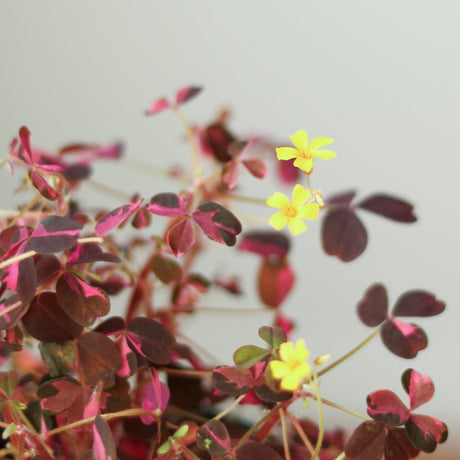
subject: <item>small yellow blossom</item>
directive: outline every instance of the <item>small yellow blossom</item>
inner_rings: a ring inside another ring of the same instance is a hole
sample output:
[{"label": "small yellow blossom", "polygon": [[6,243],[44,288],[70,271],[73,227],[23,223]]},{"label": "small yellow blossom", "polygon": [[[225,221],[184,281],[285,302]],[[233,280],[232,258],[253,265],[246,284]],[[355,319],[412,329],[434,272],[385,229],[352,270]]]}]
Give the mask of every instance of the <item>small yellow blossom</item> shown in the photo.
[{"label": "small yellow blossom", "polygon": [[325,355],[321,355],[314,360],[315,365],[319,365],[318,366],[323,364],[329,360],[331,356],[330,354],[323,354]]},{"label": "small yellow blossom", "polygon": [[309,356],[309,352],[305,344],[304,340],[300,339],[296,343],[295,348],[293,342],[285,342],[281,344],[279,350],[280,360],[272,360],[269,364],[271,373],[275,379],[281,380],[280,385],[283,390],[290,391],[296,391],[301,385],[301,381],[311,374],[311,367],[306,361]]},{"label": "small yellow blossom", "polygon": [[314,220],[318,217],[319,209],[318,203],[312,202],[305,204],[311,197],[311,193],[298,183],[293,189],[292,198],[292,202],[282,192],[277,192],[266,200],[266,204],[271,207],[282,209],[270,218],[269,224],[277,230],[281,230],[287,223],[292,234],[297,235],[308,229],[305,223],[302,219]]},{"label": "small yellow blossom", "polygon": [[313,167],[313,160],[315,157],[325,160],[333,159],[337,155],[329,150],[318,150],[324,146],[333,143],[333,139],[322,137],[315,138],[308,144],[308,135],[304,130],[300,130],[289,138],[295,147],[284,147],[276,148],[277,158],[280,160],[289,160],[295,158],[294,165],[303,171],[307,174],[311,174]]}]

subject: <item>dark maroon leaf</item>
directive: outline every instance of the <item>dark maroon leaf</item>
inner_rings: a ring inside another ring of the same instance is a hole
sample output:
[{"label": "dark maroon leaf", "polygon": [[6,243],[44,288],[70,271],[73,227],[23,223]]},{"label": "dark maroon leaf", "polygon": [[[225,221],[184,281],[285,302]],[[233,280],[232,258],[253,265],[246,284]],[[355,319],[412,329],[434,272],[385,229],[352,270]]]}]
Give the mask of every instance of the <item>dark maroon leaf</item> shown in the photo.
[{"label": "dark maroon leaf", "polygon": [[0,330],[9,329],[15,326],[27,310],[29,306],[28,304],[23,304],[16,293],[14,293],[8,297],[0,300]]},{"label": "dark maroon leaf", "polygon": [[412,369],[407,369],[402,375],[401,379],[403,387],[409,396],[410,404],[410,409],[413,410],[432,399],[434,392],[434,385],[430,377],[426,375],[423,375]]},{"label": "dark maroon leaf", "polygon": [[100,416],[102,415],[97,415],[94,422],[93,429],[93,460],[115,460],[117,456],[116,444],[112,433],[109,426],[105,420]]},{"label": "dark maroon leaf", "polygon": [[150,202],[147,206],[148,211],[156,215],[172,217],[183,216],[187,214],[187,207],[190,201],[191,196],[187,194],[178,195],[173,193],[168,193],[159,193],[152,197]]},{"label": "dark maroon leaf", "polygon": [[35,266],[37,282],[37,286],[40,286],[46,283],[58,275],[62,268],[61,264],[59,260],[55,255],[51,254],[39,254],[35,260]]},{"label": "dark maroon leaf", "polygon": [[414,446],[425,452],[433,452],[435,449],[438,443],[442,443],[446,441],[448,434],[448,430],[446,424],[435,418],[425,415],[411,414],[409,421],[405,425],[407,435]]},{"label": "dark maroon leaf", "polygon": [[146,357],[154,363],[162,365],[168,365],[171,359],[171,352],[174,348],[176,344],[176,339],[167,328],[157,321],[143,317],[137,317],[130,322],[126,328],[127,332],[127,336],[130,346],[140,354]]},{"label": "dark maroon leaf", "polygon": [[175,223],[172,227],[170,227],[166,235],[166,241],[170,250],[171,250],[176,257],[180,257],[181,256],[190,250],[194,243],[195,239],[193,228],[189,218],[184,218]]},{"label": "dark maroon leaf", "polygon": [[235,158],[242,154],[243,152],[249,144],[249,142],[244,140],[239,140],[241,141],[236,141],[231,143],[228,147],[228,151],[229,155],[233,158]]},{"label": "dark maroon leaf", "polygon": [[373,327],[377,326],[387,319],[388,303],[388,299],[387,292],[384,286],[380,284],[374,284],[367,289],[363,297],[360,301],[357,306],[358,315],[362,322],[368,326]]},{"label": "dark maroon leaf", "polygon": [[40,341],[47,342],[63,343],[70,340],[77,338],[81,333],[83,326],[74,321],[62,307],[59,303],[55,292],[43,292],[34,298],[29,309],[22,319],[25,328],[30,335]]},{"label": "dark maroon leaf", "polygon": [[138,200],[119,207],[113,210],[99,219],[96,225],[95,230],[97,235],[101,236],[106,235],[109,231],[125,222],[130,216],[138,210],[144,200],[140,199]]},{"label": "dark maroon leaf", "polygon": [[251,175],[259,179],[261,179],[265,178],[268,172],[268,168],[267,167],[263,161],[259,159],[250,159],[246,160],[243,160],[242,163],[245,168],[249,171]]},{"label": "dark maroon leaf", "polygon": [[66,410],[74,403],[76,399],[82,397],[82,388],[79,382],[68,377],[64,377],[47,381],[38,387],[37,394],[41,401],[40,402],[42,409],[53,413],[58,414]]},{"label": "dark maroon leaf", "polygon": [[151,222],[151,215],[148,211],[146,207],[141,207],[141,208],[137,210],[131,222],[132,226],[137,229],[141,229],[147,227]]},{"label": "dark maroon leaf", "polygon": [[197,95],[202,91],[201,87],[200,87],[189,86],[182,88],[177,92],[176,97],[176,105],[178,106],[183,104],[187,102],[193,98]]},{"label": "dark maroon leaf", "polygon": [[230,366],[221,366],[214,369],[212,374],[214,385],[219,391],[230,395],[235,396],[247,393],[251,389],[252,381],[250,374],[247,370],[240,370]]},{"label": "dark maroon leaf", "polygon": [[93,324],[96,319],[109,313],[110,309],[110,301],[106,293],[101,289],[90,285],[80,278],[70,272],[66,272],[60,277],[56,285],[56,292],[58,301],[64,310],[79,324],[83,326],[89,326]]},{"label": "dark maroon leaf", "polygon": [[286,258],[270,257],[265,257],[262,261],[258,276],[258,292],[261,299],[266,305],[272,308],[277,308],[284,300],[291,290],[294,285],[295,279],[295,275]]},{"label": "dark maroon leaf", "polygon": [[427,348],[428,340],[426,335],[422,328],[414,324],[403,323],[394,319],[385,322],[382,326],[380,332],[384,345],[392,352],[398,356],[408,359],[414,358],[420,350]]},{"label": "dark maroon leaf", "polygon": [[413,212],[413,206],[402,200],[382,194],[377,194],[365,199],[358,204],[357,207],[370,211],[400,222],[415,222],[417,219]]},{"label": "dark maroon leaf", "polygon": [[42,221],[35,229],[32,233],[30,238],[31,248],[35,251],[43,254],[60,252],[69,249],[75,245],[77,241],[77,237],[83,226],[81,223],[70,219],[58,216],[49,216]]},{"label": "dark maroon leaf", "polygon": [[24,251],[25,247],[23,244],[29,236],[32,230],[25,227],[11,227],[7,228],[0,232],[0,253],[2,259],[6,259],[13,256],[21,253],[21,250]]},{"label": "dark maroon leaf", "polygon": [[286,401],[292,398],[292,392],[284,391],[275,391],[264,383],[257,383],[254,387],[255,395],[263,401],[270,403],[274,403],[282,401]]},{"label": "dark maroon leaf", "polygon": [[330,255],[336,256],[341,260],[347,262],[354,260],[364,251],[367,245],[367,233],[365,228],[354,212],[346,209],[338,209],[329,212],[323,222],[322,227],[322,241],[325,252]]},{"label": "dark maroon leaf", "polygon": [[102,333],[107,334],[105,335],[110,335],[121,332],[125,327],[125,323],[124,319],[120,316],[112,316],[100,323],[95,330]]},{"label": "dark maroon leaf", "polygon": [[100,261],[108,262],[112,263],[116,263],[120,262],[120,258],[113,254],[103,251],[99,245],[95,243],[85,243],[76,245],[71,251],[67,260],[67,266],[78,264],[83,264]]},{"label": "dark maroon leaf", "polygon": [[371,393],[367,396],[367,412],[375,421],[384,423],[393,426],[399,426],[403,424],[408,420],[410,413],[408,409],[395,393],[389,390],[378,390]]},{"label": "dark maroon leaf", "polygon": [[386,428],[384,424],[371,421],[365,421],[356,428],[345,446],[345,453],[348,458],[355,460],[381,460],[384,450],[386,434]]},{"label": "dark maroon leaf", "polygon": [[417,457],[420,451],[420,450],[413,446],[408,438],[404,428],[394,427],[388,427],[388,431],[385,443],[385,460],[408,460]]},{"label": "dark maroon leaf", "polygon": [[34,187],[39,191],[42,196],[51,201],[55,201],[58,197],[58,193],[46,180],[37,170],[33,169],[29,173],[29,177]]},{"label": "dark maroon leaf", "polygon": [[241,224],[234,214],[219,204],[212,202],[204,202],[192,214],[193,219],[208,237],[213,240],[228,246],[233,246],[236,242],[236,237],[242,230]]},{"label": "dark maroon leaf", "polygon": [[228,153],[228,149],[231,143],[235,141],[235,137],[231,134],[221,122],[209,125],[201,134],[201,139],[202,148],[207,152],[212,154],[214,158],[221,162],[226,162],[231,160],[232,156]]},{"label": "dark maroon leaf", "polygon": [[151,104],[151,106],[146,110],[145,114],[148,115],[153,115],[161,112],[171,107],[170,103],[167,99],[163,98],[158,100]]},{"label": "dark maroon leaf", "polygon": [[223,185],[226,189],[231,190],[236,186],[239,176],[238,163],[231,161],[223,165],[221,175],[221,180]]},{"label": "dark maroon leaf", "polygon": [[341,207],[348,208],[351,203],[351,202],[356,194],[356,191],[349,191],[347,192],[341,193],[328,198],[327,197],[326,203],[331,206],[334,207]]},{"label": "dark maroon leaf", "polygon": [[223,455],[229,451],[231,446],[230,436],[224,424],[218,420],[211,420],[200,427],[196,434],[196,441],[199,448],[208,452],[209,455]]},{"label": "dark maroon leaf", "polygon": [[258,442],[252,441],[247,441],[239,447],[236,451],[236,460],[283,460],[282,456],[277,452],[268,446],[264,444]]},{"label": "dark maroon leaf", "polygon": [[88,178],[91,176],[92,170],[91,166],[87,164],[83,163],[75,163],[77,164],[64,165],[62,173],[65,178],[70,181],[80,181]]},{"label": "dark maroon leaf", "polygon": [[80,337],[77,341],[77,346],[80,365],[85,376],[85,382],[90,385],[95,386],[102,380],[104,384],[104,388],[111,388],[115,382],[115,372],[121,368],[122,364],[122,360],[119,351],[113,342],[103,334],[98,332],[88,332]]},{"label": "dark maroon leaf", "polygon": [[275,255],[283,258],[289,251],[290,247],[290,241],[288,237],[280,232],[272,231],[266,231],[264,232],[250,232],[244,233],[239,245],[239,249],[248,251],[265,256]]},{"label": "dark maroon leaf", "polygon": [[393,309],[393,316],[410,316],[427,317],[436,315],[442,313],[445,308],[445,303],[436,299],[434,295],[424,291],[409,291],[400,296]]},{"label": "dark maroon leaf", "polygon": [[182,268],[180,264],[175,260],[173,258],[167,257],[162,253],[158,253],[153,256],[152,261],[152,269],[157,278],[161,281],[166,284],[170,283],[177,282],[181,279],[182,275]]}]

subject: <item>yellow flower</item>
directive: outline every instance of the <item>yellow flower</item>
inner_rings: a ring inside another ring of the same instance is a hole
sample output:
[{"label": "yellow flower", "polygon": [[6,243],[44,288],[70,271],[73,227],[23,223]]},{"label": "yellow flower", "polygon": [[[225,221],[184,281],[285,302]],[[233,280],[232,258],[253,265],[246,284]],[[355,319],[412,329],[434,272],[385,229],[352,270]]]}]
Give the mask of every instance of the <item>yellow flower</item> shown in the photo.
[{"label": "yellow flower", "polygon": [[303,171],[307,174],[311,174],[313,166],[313,160],[315,157],[325,160],[333,159],[337,154],[329,150],[318,150],[324,146],[333,143],[333,139],[322,137],[317,137],[308,144],[308,135],[304,130],[300,130],[290,137],[290,141],[294,144],[295,148],[291,147],[284,147],[276,148],[277,158],[280,160],[289,160],[295,158],[294,165]]},{"label": "yellow flower", "polygon": [[269,224],[277,230],[281,230],[287,223],[292,234],[297,235],[308,229],[305,223],[302,219],[314,220],[318,217],[319,207],[318,203],[312,202],[305,204],[312,194],[298,183],[293,189],[292,198],[292,202],[282,192],[277,192],[266,200],[266,204],[271,207],[280,208],[281,210],[273,215],[270,219]]},{"label": "yellow flower", "polygon": [[306,361],[309,356],[309,352],[303,340],[299,339],[296,343],[295,349],[293,342],[286,342],[281,344],[279,350],[280,360],[272,360],[269,364],[271,373],[275,379],[281,380],[280,385],[283,390],[290,391],[296,391],[301,385],[301,380],[307,377],[311,374],[311,367]]}]

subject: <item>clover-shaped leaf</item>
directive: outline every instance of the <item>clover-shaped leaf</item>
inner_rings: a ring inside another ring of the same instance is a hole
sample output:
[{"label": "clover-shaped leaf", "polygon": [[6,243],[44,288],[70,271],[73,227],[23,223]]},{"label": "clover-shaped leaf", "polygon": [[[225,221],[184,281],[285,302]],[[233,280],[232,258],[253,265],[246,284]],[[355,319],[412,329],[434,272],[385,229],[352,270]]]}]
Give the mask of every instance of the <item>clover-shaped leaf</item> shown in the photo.
[{"label": "clover-shaped leaf", "polygon": [[388,297],[387,292],[384,286],[380,284],[375,284],[367,289],[363,297],[358,304],[357,309],[358,315],[362,322],[368,326],[373,327],[377,326],[387,319],[388,303]]},{"label": "clover-shaped leaf", "polygon": [[406,426],[406,432],[408,437],[414,446],[425,452],[433,452],[438,444],[447,441],[448,431],[446,424],[435,418],[427,415],[412,414]]},{"label": "clover-shaped leaf", "polygon": [[152,197],[150,202],[147,206],[148,211],[154,214],[162,216],[175,217],[187,215],[187,207],[190,201],[191,197],[190,195],[185,193],[180,195],[166,192],[157,194]]},{"label": "clover-shaped leaf", "polygon": [[275,255],[279,257],[284,257],[289,252],[290,246],[290,239],[285,235],[277,231],[257,231],[253,232],[247,232],[243,234],[239,244],[239,249],[249,251],[264,256],[268,256]]},{"label": "clover-shaped leaf", "polygon": [[212,374],[214,386],[223,393],[234,396],[245,394],[251,389],[252,384],[252,380],[248,370],[240,369],[230,366],[221,366],[214,369]]},{"label": "clover-shaped leaf", "polygon": [[376,213],[396,221],[410,223],[416,221],[417,219],[413,212],[413,206],[405,201],[400,199],[383,194],[376,194],[364,199],[356,206],[358,207]]},{"label": "clover-shaped leaf", "polygon": [[195,241],[195,237],[193,228],[191,222],[189,218],[184,218],[179,220],[171,226],[168,230],[166,234],[166,242],[169,248],[176,257],[179,257],[186,253],[190,250],[193,245]]},{"label": "clover-shaped leaf", "polygon": [[375,421],[385,423],[386,425],[397,426],[404,424],[409,419],[409,411],[396,394],[389,390],[378,390],[367,395],[367,412]]},{"label": "clover-shaped leaf", "polygon": [[407,292],[400,296],[395,305],[392,312],[394,316],[411,316],[426,317],[438,315],[445,310],[445,302],[437,300],[435,296],[425,291],[417,290]]},{"label": "clover-shaped leaf", "polygon": [[399,321],[395,319],[389,319],[381,327],[380,332],[383,343],[387,348],[395,354],[403,358],[410,359],[417,356],[418,352],[426,348],[428,344],[427,336],[422,328],[414,324],[410,324]]},{"label": "clover-shaped leaf", "polygon": [[289,263],[285,257],[265,257],[262,261],[258,276],[258,292],[261,300],[269,307],[274,308],[278,308],[293,288],[295,280],[295,275]]},{"label": "clover-shaped leaf", "polygon": [[230,436],[224,424],[218,420],[211,420],[199,428],[196,434],[197,445],[201,449],[207,451],[209,455],[216,456],[224,455],[230,450],[231,444]]},{"label": "clover-shaped leaf", "polygon": [[403,387],[409,396],[410,404],[410,409],[413,410],[432,399],[434,392],[434,385],[430,377],[426,375],[422,375],[413,369],[407,369],[402,375],[401,379]]},{"label": "clover-shaped leaf", "polygon": [[98,220],[95,229],[97,235],[101,236],[106,235],[109,231],[118,226],[122,224],[133,214],[138,210],[144,200],[139,199],[129,203],[116,208],[108,213]]},{"label": "clover-shaped leaf", "polygon": [[244,345],[236,350],[233,355],[234,363],[241,368],[248,368],[259,362],[265,358],[269,353],[269,351],[263,348],[253,345]]},{"label": "clover-shaped leaf", "polygon": [[347,443],[345,449],[345,454],[354,460],[381,460],[385,444],[386,430],[384,424],[371,421],[365,421],[356,428]]}]

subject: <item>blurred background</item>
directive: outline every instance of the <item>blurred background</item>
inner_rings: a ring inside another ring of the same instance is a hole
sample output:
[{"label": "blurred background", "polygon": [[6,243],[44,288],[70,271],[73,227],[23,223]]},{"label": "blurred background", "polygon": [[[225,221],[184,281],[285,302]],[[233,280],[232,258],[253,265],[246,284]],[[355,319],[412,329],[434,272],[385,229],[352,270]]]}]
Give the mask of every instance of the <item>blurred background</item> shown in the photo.
[{"label": "blurred background", "polygon": [[[243,137],[263,133],[289,146],[289,135],[302,128],[312,136],[333,137],[336,160],[316,163],[312,181],[325,195],[356,188],[360,197],[376,192],[389,192],[413,203],[419,220],[415,225],[398,224],[368,213],[360,215],[369,230],[369,246],[363,256],[348,265],[322,253],[318,221],[310,223],[308,232],[295,239],[291,261],[298,274],[297,284],[284,306],[285,313],[297,319],[296,337],[304,337],[313,357],[326,352],[338,358],[371,332],[355,316],[356,304],[370,284],[380,282],[387,286],[392,304],[406,290],[423,288],[446,301],[447,311],[438,317],[414,320],[426,330],[430,344],[415,360],[407,361],[388,353],[378,338],[344,365],[331,372],[322,382],[322,396],[365,413],[365,395],[379,388],[390,388],[406,401],[400,382],[401,372],[410,367],[433,378],[436,388],[434,399],[418,410],[447,422],[450,439],[428,458],[444,458],[460,450],[459,379],[458,293],[458,203],[460,68],[458,57],[460,5],[457,0],[431,1],[293,1],[280,3],[263,1],[162,1],[81,0],[77,2],[43,0],[39,2],[0,2],[0,144],[7,155],[9,143],[23,124],[30,127],[33,145],[52,151],[69,141],[124,142],[126,158],[121,165],[98,163],[93,179],[131,194],[137,192],[147,199],[158,192],[179,190],[177,184],[132,167],[134,159],[162,167],[172,164],[189,165],[190,155],[181,125],[171,112],[148,118],[142,114],[153,101],[164,96],[172,98],[178,88],[190,84],[205,87],[202,94],[183,108],[190,123],[209,123],[222,108],[231,108],[230,129]],[[269,314],[202,311],[184,324],[188,335],[229,365],[234,350],[245,343],[261,344],[256,329],[271,320]],[[203,274],[236,273],[244,266],[243,284],[247,294],[238,306],[251,308],[261,306],[253,289],[259,258],[212,245],[212,256],[201,261]],[[271,180],[260,182],[247,175],[243,193],[264,199],[280,188]],[[122,203],[122,199],[91,188],[82,196],[82,202],[114,208]],[[9,209],[19,202],[10,190],[15,180],[0,170],[0,206]],[[341,424],[351,431],[359,420],[330,410],[326,414],[328,427]],[[233,306],[233,297],[212,295],[203,300],[203,306]],[[271,210],[252,207],[249,213],[268,218]],[[244,222],[246,229],[268,228],[260,224]]]}]

